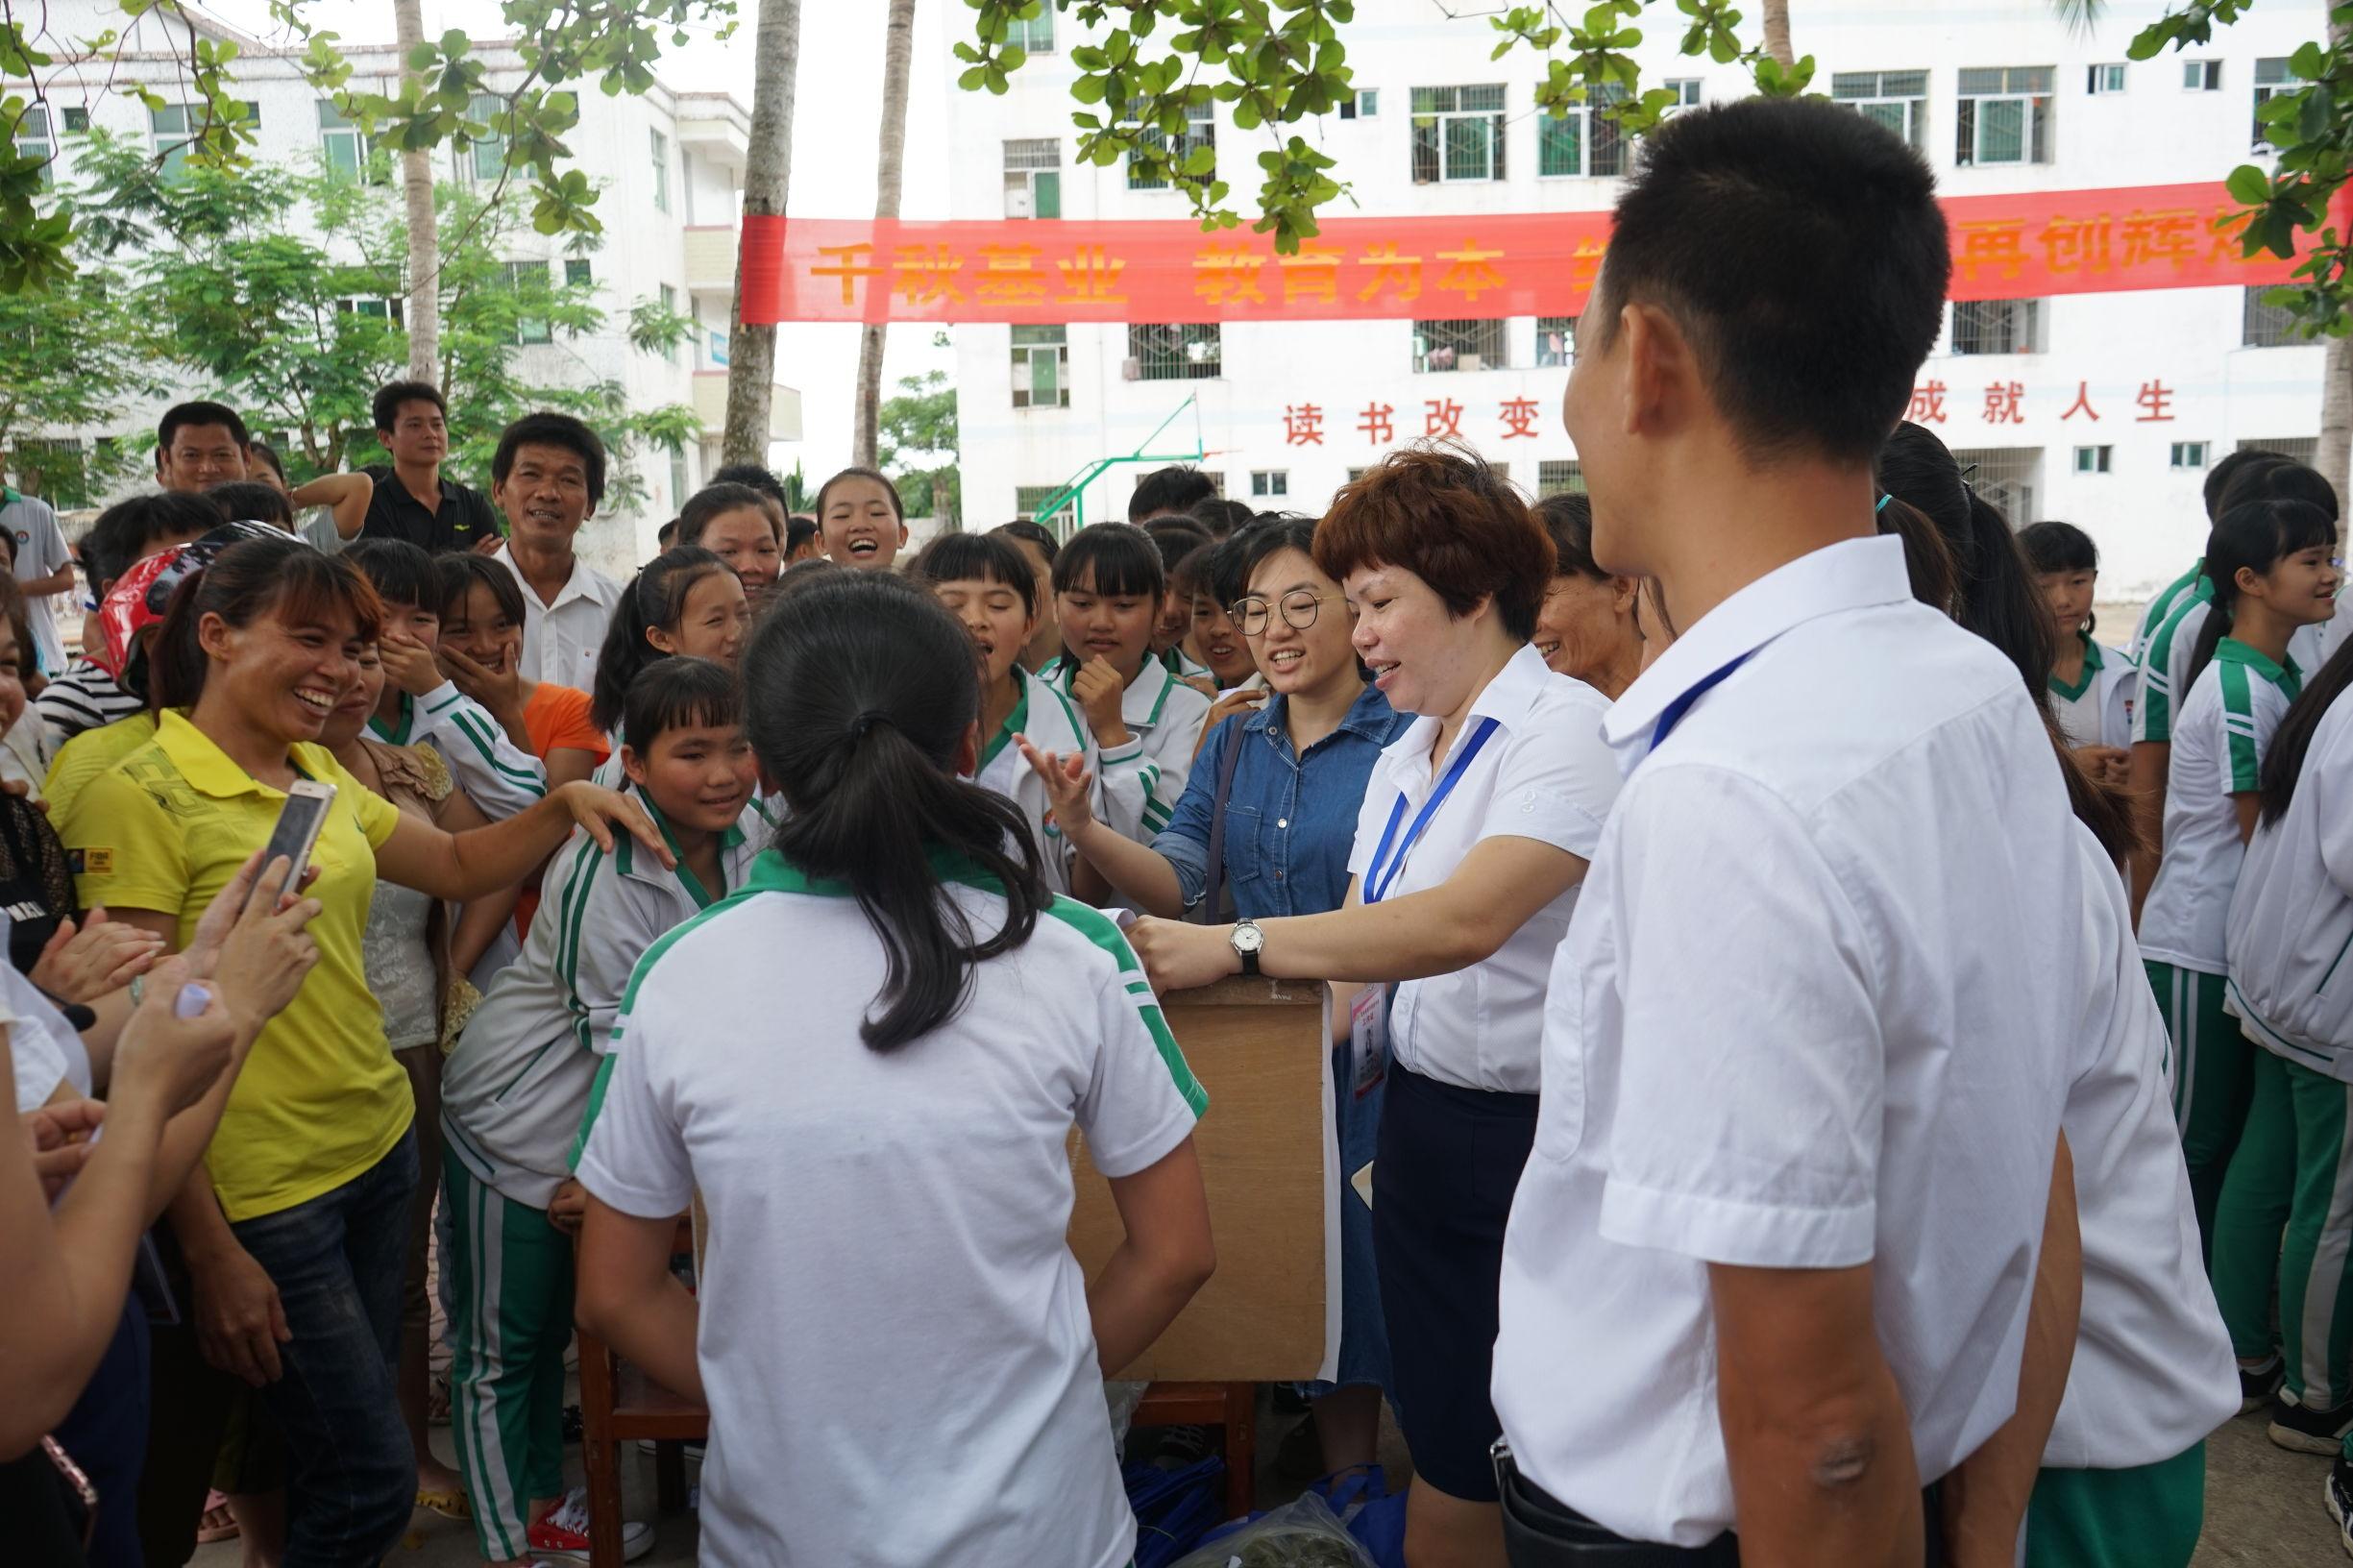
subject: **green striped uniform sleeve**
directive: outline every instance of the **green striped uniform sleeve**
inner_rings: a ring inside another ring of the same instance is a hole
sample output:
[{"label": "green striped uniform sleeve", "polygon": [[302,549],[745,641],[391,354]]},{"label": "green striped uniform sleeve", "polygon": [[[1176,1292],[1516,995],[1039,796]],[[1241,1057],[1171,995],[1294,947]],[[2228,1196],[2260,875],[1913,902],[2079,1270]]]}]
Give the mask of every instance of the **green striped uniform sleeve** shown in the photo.
[{"label": "green striped uniform sleeve", "polygon": [[2218,663],[2227,755],[2228,792],[2234,794],[2255,792],[2260,786],[2260,753],[2256,735],[2250,677],[2246,666],[2234,662]]},{"label": "green striped uniform sleeve", "polygon": [[1115,923],[1095,909],[1059,894],[1048,907],[1047,914],[1070,926],[1116,961],[1122,983],[1179,1093],[1197,1118],[1207,1112],[1208,1094],[1191,1072],[1155,997],[1140,964]]},{"label": "green striped uniform sleeve", "polygon": [[544,777],[503,760],[485,721],[478,714],[468,711],[458,711],[450,716],[451,724],[469,744],[493,772],[535,797],[544,796],[546,790]]}]

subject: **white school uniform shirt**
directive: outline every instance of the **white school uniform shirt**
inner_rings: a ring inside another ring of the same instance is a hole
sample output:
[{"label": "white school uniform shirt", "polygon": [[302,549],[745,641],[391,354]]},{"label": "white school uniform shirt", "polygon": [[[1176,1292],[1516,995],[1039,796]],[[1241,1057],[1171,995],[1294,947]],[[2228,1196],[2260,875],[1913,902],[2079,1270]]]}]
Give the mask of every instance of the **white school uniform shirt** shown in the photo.
[{"label": "white school uniform shirt", "polygon": [[2165,622],[2185,600],[2185,596],[2195,594],[2203,578],[2204,565],[2202,558],[2187,571],[2161,589],[2144,609],[2136,625],[2126,651],[2136,665],[2141,663],[2151,639]]},{"label": "white school uniform shirt", "polygon": [[1063,756],[1084,755],[1088,772],[1095,778],[1090,796],[1097,812],[1105,808],[1103,770],[1094,743],[1073,701],[1052,683],[1015,665],[1014,673],[1022,685],[1022,694],[1001,733],[987,740],[973,781],[1011,801],[1022,813],[1037,843],[1049,887],[1058,894],[1068,894],[1074,849],[1047,820],[1051,807],[1045,785],[1010,737],[1018,732],[1040,750]]},{"label": "white school uniform shirt", "polygon": [[2353,968],[2342,962],[2353,945],[2353,699],[2332,703],[2314,729],[2288,811],[2275,822],[2260,824],[2244,855],[2230,908],[2226,934],[2227,1001],[2250,1040],[2314,1071],[2353,1083]]},{"label": "white school uniform shirt", "polygon": [[[697,1350],[712,1415],[701,1482],[701,1561],[735,1568],[798,1563],[858,1568],[956,1563],[1121,1568],[1137,1537],[1108,1430],[1082,1271],[1065,1242],[1074,1194],[1066,1139],[1077,1123],[1096,1166],[1115,1178],[1140,1172],[1178,1147],[1206,1105],[1127,943],[1107,916],[1057,898],[1023,945],[976,966],[961,1008],[936,1030],[886,1055],[868,1048],[857,1030],[885,976],[884,946],[844,884],[816,882],[772,851],[759,858],[747,888],[656,944],[633,977],[615,1040],[615,1066],[577,1171],[588,1191],[623,1213],[650,1218],[679,1213],[699,1191],[709,1214]],[[979,937],[1002,927],[1004,900],[944,855],[934,866]]]},{"label": "white school uniform shirt", "polygon": [[2261,758],[2301,683],[2292,659],[2285,669],[2236,639],[2224,637],[2189,694],[2175,721],[2169,763],[2162,861],[2143,909],[2138,940],[2145,958],[2206,973],[2224,974],[2228,915],[2243,851],[2233,796],[2259,789]]},{"label": "white school uniform shirt", "polygon": [[1904,1401],[1923,1482],[1945,1476],[2011,1415],[2079,1004],[2080,873],[2065,789],[2047,732],[2011,663],[1911,597],[1900,542],[1872,537],[1819,550],[1741,589],[1689,628],[1613,706],[1605,732],[1630,774],[1605,831],[1547,995],[1538,1128],[1506,1234],[1491,1397],[1523,1473],[1571,1507],[1628,1538],[1694,1548],[1735,1523],[1718,1408],[1709,1263],[1808,1269],[1875,1264],[1875,1327]]},{"label": "white school uniform shirt", "polygon": [[2084,662],[2077,685],[2071,688],[2062,685],[2054,675],[2048,682],[2052,709],[2070,747],[2096,746],[2127,748],[2132,741],[2132,715],[2139,689],[2139,670],[2123,651],[2098,644],[2084,635]]},{"label": "white school uniform shirt", "polygon": [[515,566],[505,543],[490,555],[515,575],[525,603],[525,620],[518,668],[524,679],[550,681],[585,692],[591,692],[601,644],[623,591],[623,586],[576,557],[571,577],[551,603],[544,603]]},{"label": "white school uniform shirt", "polygon": [[[2190,671],[2199,638],[2211,610],[2210,597],[2194,594],[2182,597],[2171,616],[2151,635],[2151,645],[2142,664],[2140,693],[2131,732],[2136,741],[2169,741],[2169,730],[2178,727],[2191,686]],[[2289,657],[2302,672],[2316,671],[2324,657],[2324,624],[2300,626],[2289,642]]]},{"label": "white school uniform shirt", "polygon": [[[1127,744],[1099,749],[1099,775],[1103,790],[1102,820],[1119,833],[1146,845],[1166,825],[1183,792],[1212,700],[1175,676],[1156,658],[1148,657],[1121,696],[1122,722],[1131,734]],[[1083,711],[1069,691],[1074,669],[1067,656],[1049,668],[1049,677],[1084,721]]]},{"label": "white school uniform shirt", "polygon": [[2073,1161],[2082,1257],[2082,1290],[2078,1335],[2065,1392],[2042,1461],[2052,1468],[2126,1469],[2174,1458],[2239,1412],[2240,1391],[2233,1350],[2204,1267],[2192,1193],[2171,1104],[2169,1037],[2132,934],[2126,887],[2096,836],[2078,822],[2075,833],[2083,870],[2080,1025],[2062,1122]]},{"label": "white school uniform shirt", "polygon": [[[1480,694],[1434,776],[1431,753],[1440,721],[1421,715],[1384,749],[1369,775],[1347,870],[1363,882],[1393,812],[1405,802],[1396,836],[1400,842],[1483,718],[1499,723],[1390,879],[1385,862],[1383,898],[1392,899],[1445,884],[1473,846],[1491,837],[1530,838],[1590,861],[1621,780],[1600,730],[1609,702],[1589,685],[1551,672],[1532,646],[1523,646]],[[1489,958],[1456,971],[1400,984],[1392,999],[1386,1041],[1398,1066],[1436,1081],[1481,1090],[1534,1094],[1538,1088],[1538,1051],[1551,962],[1579,900],[1581,885],[1572,885],[1530,919]]]},{"label": "white school uniform shirt", "polygon": [[[699,889],[682,870],[668,869],[624,833],[608,854],[578,829],[551,862],[539,911],[517,959],[499,972],[443,1066],[442,1125],[449,1150],[477,1179],[514,1202],[545,1210],[568,1173],[630,973],[652,943],[743,883],[767,836],[757,810],[748,806],[722,845],[725,889]],[[650,799],[638,791],[640,802],[669,830]]]},{"label": "white school uniform shirt", "polygon": [[403,697],[399,724],[390,727],[372,718],[369,731],[389,745],[428,745],[442,757],[457,784],[491,821],[502,821],[537,803],[547,794],[544,762],[515,745],[488,711],[448,680],[422,697]]},{"label": "white school uniform shirt", "polygon": [[[14,574],[19,582],[51,576],[73,560],[54,509],[46,501],[19,495],[0,485],[0,527],[9,533],[13,552]],[[67,660],[58,617],[60,607],[72,607],[76,601],[73,590],[24,597],[27,623],[35,644],[37,669],[52,678],[65,672]]]}]

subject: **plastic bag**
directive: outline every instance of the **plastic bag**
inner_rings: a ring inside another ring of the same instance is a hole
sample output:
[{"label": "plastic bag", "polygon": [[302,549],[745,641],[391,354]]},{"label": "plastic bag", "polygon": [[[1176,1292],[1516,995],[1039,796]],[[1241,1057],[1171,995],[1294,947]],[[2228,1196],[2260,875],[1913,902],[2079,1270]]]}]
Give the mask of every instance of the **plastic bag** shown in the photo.
[{"label": "plastic bag", "polygon": [[1376,1568],[1375,1564],[1344,1528],[1322,1498],[1308,1492],[1292,1503],[1266,1513],[1233,1533],[1225,1534],[1180,1560],[1171,1568]]},{"label": "plastic bag", "polygon": [[1103,1385],[1115,1455],[1124,1460],[1126,1440],[1134,1415],[1149,1386],[1148,1382],[1106,1380]]}]

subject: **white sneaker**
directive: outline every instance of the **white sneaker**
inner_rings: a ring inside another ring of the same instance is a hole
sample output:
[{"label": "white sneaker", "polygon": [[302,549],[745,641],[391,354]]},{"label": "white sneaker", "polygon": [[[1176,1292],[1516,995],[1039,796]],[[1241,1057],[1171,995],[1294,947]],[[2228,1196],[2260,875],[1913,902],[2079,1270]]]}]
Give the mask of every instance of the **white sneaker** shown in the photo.
[{"label": "white sneaker", "polygon": [[[571,1490],[555,1509],[527,1528],[527,1539],[529,1550],[542,1556],[578,1562],[590,1560],[589,1517],[585,1486]],[[625,1521],[621,1530],[624,1561],[634,1561],[650,1552],[656,1542],[654,1529],[644,1521]]]}]

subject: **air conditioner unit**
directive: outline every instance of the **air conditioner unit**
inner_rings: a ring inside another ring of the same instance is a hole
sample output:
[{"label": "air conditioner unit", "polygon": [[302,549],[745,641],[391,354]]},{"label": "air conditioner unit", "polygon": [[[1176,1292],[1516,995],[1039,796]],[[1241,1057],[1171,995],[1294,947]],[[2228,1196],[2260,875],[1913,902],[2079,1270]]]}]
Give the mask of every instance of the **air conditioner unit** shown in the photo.
[{"label": "air conditioner unit", "polygon": [[1133,381],[1142,380],[1140,357],[1130,356],[1123,359],[1121,363],[1122,380]]}]

